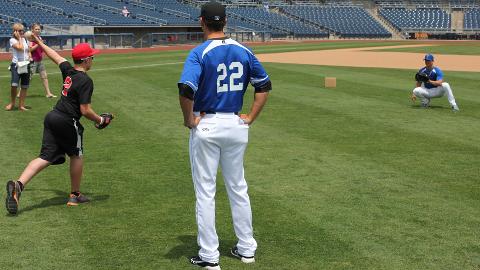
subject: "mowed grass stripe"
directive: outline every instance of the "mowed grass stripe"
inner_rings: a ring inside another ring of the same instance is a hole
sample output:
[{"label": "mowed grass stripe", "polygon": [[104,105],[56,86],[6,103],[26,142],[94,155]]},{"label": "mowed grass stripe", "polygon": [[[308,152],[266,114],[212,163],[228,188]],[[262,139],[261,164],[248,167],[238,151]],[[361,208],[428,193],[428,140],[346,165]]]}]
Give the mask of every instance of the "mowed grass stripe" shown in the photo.
[{"label": "mowed grass stripe", "polygon": [[391,46],[409,44],[414,44],[418,42],[407,42],[409,43],[394,41],[382,41],[378,42],[354,41],[347,42],[341,41],[319,41],[321,42],[316,42],[308,43],[310,42],[287,44],[289,43],[279,44],[274,44],[269,46],[259,45],[252,44],[252,48],[254,49],[255,53],[270,53],[281,52],[304,51],[324,50],[335,49],[340,49],[355,48],[368,47]]},{"label": "mowed grass stripe", "polygon": [[[432,100],[433,110],[421,110],[418,101],[414,106],[409,99],[411,92],[411,81],[404,79],[397,82],[395,78],[408,74],[408,71],[395,70],[391,71],[379,69],[371,69],[370,74],[378,74],[395,77],[390,80],[386,76],[384,81],[392,82],[392,87],[387,83],[379,87],[373,77],[365,76],[367,80],[359,82],[357,78],[362,77],[367,73],[364,69],[351,68],[346,71],[336,68],[338,83],[338,87],[334,89],[323,89],[323,77],[327,68],[306,66],[302,69],[292,66],[292,70],[278,78],[280,84],[289,90],[278,98],[288,99],[310,107],[339,111],[342,116],[346,117],[350,116],[359,118],[366,117],[370,121],[376,122],[380,125],[392,125],[404,129],[410,129],[419,132],[423,132],[422,127],[428,126],[424,134],[433,137],[444,137],[460,141],[477,148],[479,140],[476,134],[480,131],[476,125],[462,131],[462,136],[458,136],[457,132],[475,119],[476,112],[471,110],[478,103],[478,99],[467,100],[462,98],[463,92],[474,93],[474,85],[480,81],[472,74],[471,80],[467,85],[463,84],[454,92],[461,107],[465,104],[465,108],[461,114],[452,113],[446,98]],[[296,79],[301,76],[309,76],[309,81],[299,85]],[[407,117],[401,118],[394,116],[400,112]],[[316,113],[310,116],[302,114],[307,117],[316,117],[320,115]],[[285,64],[281,70],[287,69]],[[354,74],[358,69],[359,75]],[[295,70],[304,70],[299,73]],[[396,82],[401,87],[395,86]],[[288,106],[283,110],[289,110]],[[372,83],[368,82],[372,79]]]}]

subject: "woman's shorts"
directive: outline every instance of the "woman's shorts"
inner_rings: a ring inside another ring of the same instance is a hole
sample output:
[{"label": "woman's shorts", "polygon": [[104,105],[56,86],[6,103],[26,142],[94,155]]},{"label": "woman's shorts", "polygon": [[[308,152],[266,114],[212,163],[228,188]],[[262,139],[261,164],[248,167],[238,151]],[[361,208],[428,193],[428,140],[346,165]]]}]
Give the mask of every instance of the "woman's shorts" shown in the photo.
[{"label": "woman's shorts", "polygon": [[[18,87],[20,83],[20,86],[23,89],[27,89],[29,86],[30,80],[30,76],[29,72],[27,73],[22,74],[18,74],[17,70],[16,63],[11,63],[10,67],[11,75],[11,86]],[[20,82],[20,80],[21,81],[21,85]]]}]

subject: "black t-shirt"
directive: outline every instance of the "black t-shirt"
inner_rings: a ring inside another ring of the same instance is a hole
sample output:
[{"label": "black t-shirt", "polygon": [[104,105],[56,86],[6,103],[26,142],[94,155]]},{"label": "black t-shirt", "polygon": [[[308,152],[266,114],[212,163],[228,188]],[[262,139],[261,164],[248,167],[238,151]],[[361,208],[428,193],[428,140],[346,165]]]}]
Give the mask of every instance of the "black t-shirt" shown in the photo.
[{"label": "black t-shirt", "polygon": [[82,115],[80,109],[80,104],[90,104],[94,88],[92,79],[84,72],[75,70],[67,60],[59,65],[64,80],[61,99],[57,103],[54,110],[65,114],[78,120]]}]

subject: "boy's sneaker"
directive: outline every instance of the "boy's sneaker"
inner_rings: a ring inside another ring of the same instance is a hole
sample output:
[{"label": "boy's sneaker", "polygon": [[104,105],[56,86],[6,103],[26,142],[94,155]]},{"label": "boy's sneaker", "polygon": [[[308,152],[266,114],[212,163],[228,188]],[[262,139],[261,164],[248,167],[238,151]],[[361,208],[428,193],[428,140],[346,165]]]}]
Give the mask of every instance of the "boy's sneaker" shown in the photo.
[{"label": "boy's sneaker", "polygon": [[86,203],[90,201],[86,196],[81,193],[80,192],[78,196],[77,196],[73,194],[70,194],[69,197],[67,204],[67,206],[76,206],[82,203]]},{"label": "boy's sneaker", "polygon": [[231,254],[236,257],[240,259],[243,263],[254,263],[255,261],[255,260],[254,256],[249,257],[241,255],[238,251],[238,250],[237,246],[234,246],[231,250]]},{"label": "boy's sneaker", "polygon": [[18,181],[8,181],[6,186],[7,194],[6,203],[6,207],[7,211],[11,214],[16,214],[18,211],[19,199],[21,195],[21,189],[19,184]]},{"label": "boy's sneaker", "polygon": [[457,112],[459,111],[459,109],[458,105],[452,105],[451,109],[452,107],[452,111]]},{"label": "boy's sneaker", "polygon": [[190,258],[190,263],[197,266],[210,270],[221,270],[221,269],[218,263],[214,263],[203,261],[199,256],[195,256]]}]

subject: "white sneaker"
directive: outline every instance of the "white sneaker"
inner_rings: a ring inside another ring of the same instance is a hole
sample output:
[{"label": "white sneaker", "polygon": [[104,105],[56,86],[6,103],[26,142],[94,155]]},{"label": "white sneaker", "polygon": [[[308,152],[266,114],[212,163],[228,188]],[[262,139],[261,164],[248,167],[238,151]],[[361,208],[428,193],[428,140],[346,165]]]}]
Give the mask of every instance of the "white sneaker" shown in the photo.
[{"label": "white sneaker", "polygon": [[428,107],[430,102],[430,98],[423,98],[421,104],[422,107],[426,108]]},{"label": "white sneaker", "polygon": [[458,105],[454,104],[456,105],[452,105],[452,107],[451,105],[452,111],[457,112],[459,111],[459,109]]},{"label": "white sneaker", "polygon": [[254,256],[249,257],[241,255],[238,251],[238,250],[237,246],[234,246],[231,250],[231,254],[242,261],[242,262],[247,264],[250,263],[254,263],[255,261],[255,260]]},{"label": "white sneaker", "polygon": [[193,266],[194,265],[204,268],[208,270],[221,270],[219,263],[213,263],[204,261],[198,256],[194,256],[190,258],[190,262]]}]

